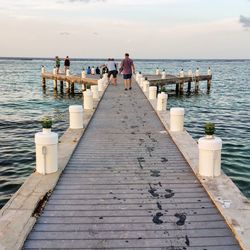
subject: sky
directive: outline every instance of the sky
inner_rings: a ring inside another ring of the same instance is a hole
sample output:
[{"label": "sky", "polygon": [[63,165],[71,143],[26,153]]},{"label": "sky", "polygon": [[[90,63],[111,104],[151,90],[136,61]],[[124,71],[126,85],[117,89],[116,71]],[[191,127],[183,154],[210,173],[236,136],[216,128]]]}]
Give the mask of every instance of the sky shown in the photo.
[{"label": "sky", "polygon": [[250,0],[0,0],[0,57],[53,57],[57,55],[62,58],[67,55],[72,58],[106,58],[110,57],[121,58],[126,51],[134,58],[185,59],[250,59]]}]

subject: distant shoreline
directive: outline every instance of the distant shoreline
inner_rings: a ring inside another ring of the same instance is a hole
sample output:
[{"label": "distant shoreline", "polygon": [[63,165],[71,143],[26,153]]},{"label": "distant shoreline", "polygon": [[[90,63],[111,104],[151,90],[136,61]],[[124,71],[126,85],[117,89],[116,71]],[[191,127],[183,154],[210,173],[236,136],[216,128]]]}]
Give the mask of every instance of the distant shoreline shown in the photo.
[{"label": "distant shoreline", "polygon": [[[250,61],[250,59],[203,59],[197,59],[193,58],[189,59],[156,59],[158,58],[150,59],[151,58],[145,59],[136,59],[135,57],[134,61],[153,61],[151,62],[158,61],[182,61],[184,62],[193,61],[197,62],[202,61],[222,61],[226,62],[235,61],[237,62],[242,61]],[[0,60],[22,60],[26,61],[39,60],[50,60],[54,61],[54,57],[13,57],[0,57]],[[105,61],[108,59],[106,58],[70,58],[72,62],[73,61]],[[122,60],[122,58],[116,58],[116,60]]]}]

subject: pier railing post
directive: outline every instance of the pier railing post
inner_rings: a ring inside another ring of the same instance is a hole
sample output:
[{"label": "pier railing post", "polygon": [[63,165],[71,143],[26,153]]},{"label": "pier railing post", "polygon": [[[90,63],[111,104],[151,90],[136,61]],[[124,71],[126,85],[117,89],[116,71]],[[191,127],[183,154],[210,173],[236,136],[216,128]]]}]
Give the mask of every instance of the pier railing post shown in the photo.
[{"label": "pier railing post", "polygon": [[166,95],[163,91],[162,93],[159,93],[157,99],[157,111],[166,111],[167,107],[167,97],[168,99],[167,93]]},{"label": "pier railing post", "polygon": [[199,174],[202,176],[211,177],[215,177],[220,175],[221,173],[221,157],[222,141],[220,138],[211,136],[205,136],[207,137],[203,137],[198,140],[199,154]]},{"label": "pier railing post", "polygon": [[198,93],[199,91],[199,81],[200,75],[199,68],[197,68],[195,74],[195,92]]},{"label": "pier railing post", "polygon": [[155,100],[157,95],[157,87],[155,86],[149,86],[149,100]]},{"label": "pier railing post", "polygon": [[70,107],[69,105],[70,122],[70,128],[73,129],[79,129],[83,128],[83,107],[80,105],[71,105]]},{"label": "pier railing post", "polygon": [[86,89],[88,90],[84,91],[84,103],[83,105],[84,109],[91,110],[93,109],[93,94],[90,89]]},{"label": "pier railing post", "polygon": [[184,130],[184,112],[185,114],[184,108],[176,107],[174,107],[170,109],[170,131],[175,132],[180,132]]},{"label": "pier railing post", "polygon": [[98,86],[96,85],[91,85],[91,90],[93,94],[93,99],[98,99],[99,97]]},{"label": "pier railing post", "polygon": [[43,129],[43,132],[39,132],[35,134],[36,154],[36,171],[41,174],[43,174],[43,175],[52,173],[57,172],[58,168],[58,134],[50,131],[50,129]]}]

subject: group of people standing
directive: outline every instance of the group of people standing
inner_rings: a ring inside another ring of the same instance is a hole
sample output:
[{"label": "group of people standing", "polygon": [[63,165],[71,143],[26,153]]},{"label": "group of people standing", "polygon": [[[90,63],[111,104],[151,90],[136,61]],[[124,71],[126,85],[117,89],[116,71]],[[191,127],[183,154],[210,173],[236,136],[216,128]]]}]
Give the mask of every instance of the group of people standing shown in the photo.
[{"label": "group of people standing", "polygon": [[112,79],[111,80],[113,85],[116,85],[117,83],[117,76],[118,72],[121,74],[123,75],[124,83],[124,89],[126,92],[129,88],[130,91],[132,88],[131,84],[132,82],[132,74],[135,73],[135,67],[132,59],[129,58],[129,54],[127,53],[125,53],[125,58],[121,61],[119,71],[118,70],[118,68],[117,63],[113,60],[115,59],[109,59],[107,63],[108,73],[109,80],[112,75]]},{"label": "group of people standing", "polygon": [[[93,68],[88,67],[86,71],[87,74],[101,74],[108,73],[108,77],[113,85],[116,86],[117,84],[117,74],[119,73],[123,75],[124,83],[124,89],[125,91],[133,89],[131,85],[132,81],[132,74],[135,73],[135,67],[132,59],[129,58],[129,54],[125,52],[125,58],[121,61],[119,69],[118,70],[118,65],[113,58],[109,58],[106,64],[105,64],[101,66],[101,70],[97,67],[98,68],[91,67]],[[65,73],[70,66],[70,60],[68,56],[64,59],[64,65]],[[58,56],[55,57],[55,62],[57,70],[57,73],[59,73],[60,65],[60,60]]]},{"label": "group of people standing", "polygon": [[[64,65],[65,73],[68,68],[69,70],[70,65],[70,60],[68,56],[66,56],[66,58],[64,60]],[[55,65],[57,70],[57,74],[59,73],[60,67],[60,59],[57,55],[55,58]]]}]

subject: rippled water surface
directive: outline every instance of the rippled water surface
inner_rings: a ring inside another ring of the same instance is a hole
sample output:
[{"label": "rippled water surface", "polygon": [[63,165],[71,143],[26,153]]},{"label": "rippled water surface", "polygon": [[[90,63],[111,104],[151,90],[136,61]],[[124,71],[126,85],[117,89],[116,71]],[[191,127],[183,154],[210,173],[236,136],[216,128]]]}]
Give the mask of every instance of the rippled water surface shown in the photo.
[{"label": "rippled water surface", "polygon": [[[223,142],[222,159],[222,167],[224,171],[238,186],[245,195],[250,199],[250,90],[249,86],[250,72],[250,61],[246,60],[231,61],[227,60],[202,60],[198,61],[186,60],[165,60],[153,61],[141,60],[135,62],[137,69],[147,73],[152,73],[156,67],[165,68],[168,73],[175,74],[182,68],[186,71],[190,69],[195,70],[198,66],[201,72],[206,73],[208,66],[212,68],[213,76],[211,93],[207,94],[206,89],[206,82],[200,83],[200,93],[176,97],[171,95],[168,101],[168,109],[174,106],[180,106],[185,108],[185,125],[187,129],[196,140],[203,135],[203,126],[205,122],[210,121],[216,123],[216,135],[222,138]],[[35,160],[34,134],[41,130],[39,122],[40,118],[45,115],[51,115],[55,121],[52,129],[60,135],[68,128],[68,106],[74,104],[83,104],[81,95],[70,96],[53,93],[52,83],[48,81],[46,93],[41,89],[40,66],[45,65],[48,70],[53,68],[53,61],[47,60],[9,60],[0,59],[0,86],[1,90],[0,101],[1,108],[0,113],[0,207],[4,205],[11,196],[34,170]],[[80,60],[72,61],[71,72],[79,74],[82,67],[102,65],[103,61],[93,61]],[[175,87],[171,86],[169,91]]]}]

